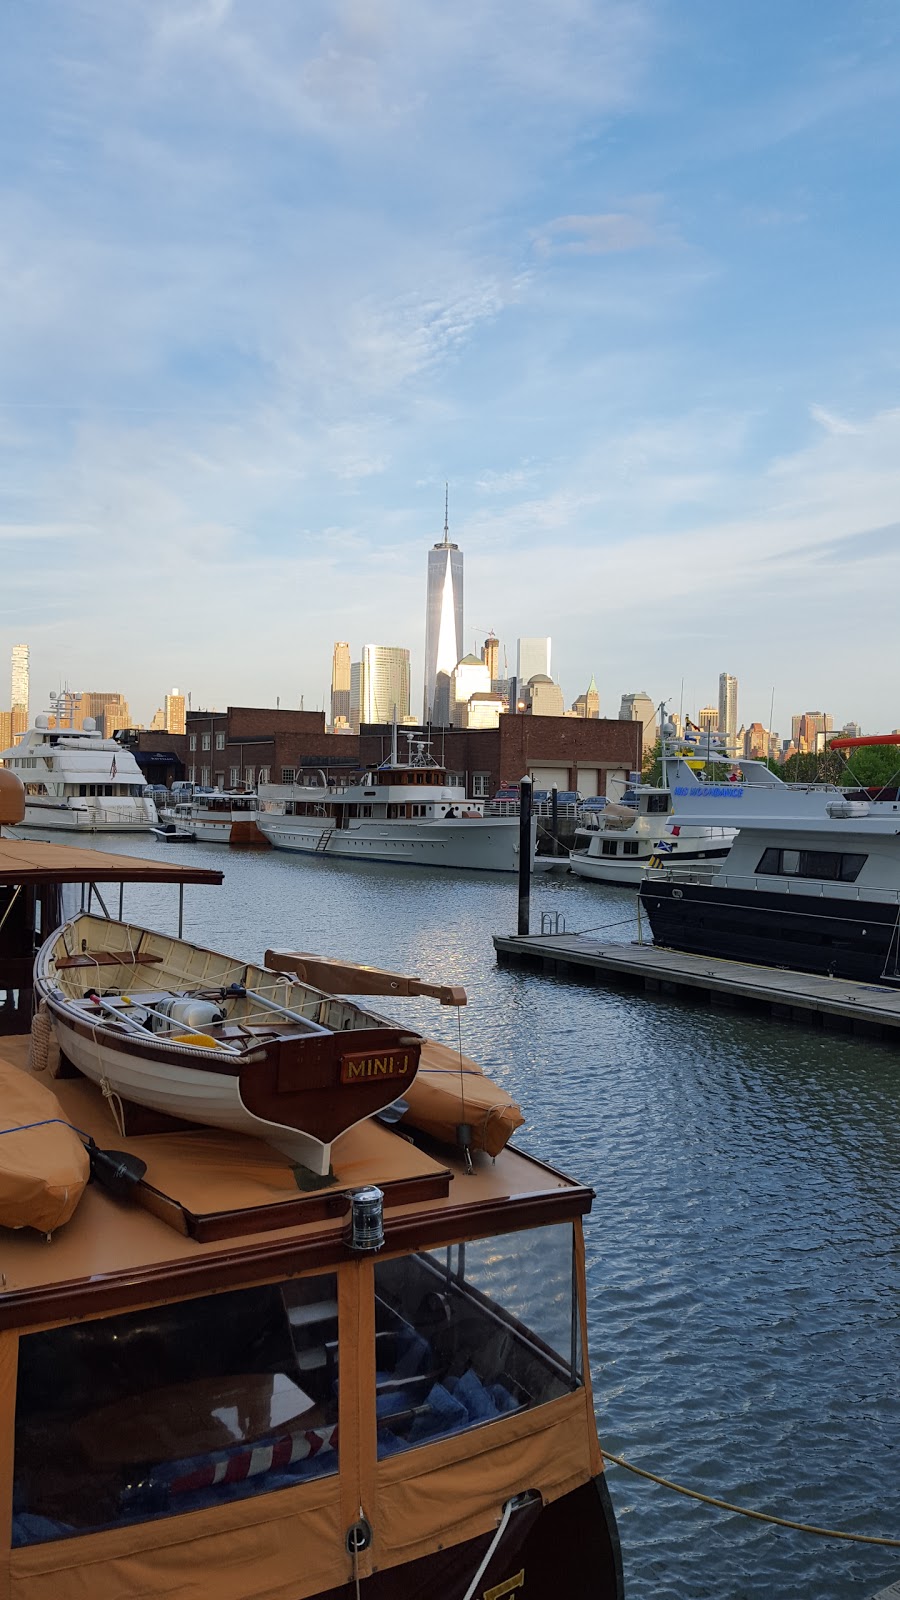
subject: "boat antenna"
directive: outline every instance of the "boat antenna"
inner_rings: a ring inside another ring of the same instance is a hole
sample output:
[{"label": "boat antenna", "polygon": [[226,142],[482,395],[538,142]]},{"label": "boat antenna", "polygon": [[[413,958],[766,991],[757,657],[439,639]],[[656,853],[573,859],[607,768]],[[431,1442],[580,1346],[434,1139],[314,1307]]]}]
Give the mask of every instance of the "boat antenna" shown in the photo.
[{"label": "boat antenna", "polygon": [[398,767],[397,728],[397,707],[395,701],[393,709],[393,714],[391,744],[391,767]]}]

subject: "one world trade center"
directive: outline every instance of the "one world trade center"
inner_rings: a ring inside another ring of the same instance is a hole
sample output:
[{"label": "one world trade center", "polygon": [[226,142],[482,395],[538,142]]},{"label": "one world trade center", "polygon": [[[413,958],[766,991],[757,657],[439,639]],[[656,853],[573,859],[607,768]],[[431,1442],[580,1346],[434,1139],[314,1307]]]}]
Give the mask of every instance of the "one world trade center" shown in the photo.
[{"label": "one world trade center", "polygon": [[446,726],[450,724],[450,678],[463,654],[463,556],[458,546],[449,539],[448,498],[445,493],[445,519],[443,540],[433,546],[428,555],[425,655],[424,721]]}]

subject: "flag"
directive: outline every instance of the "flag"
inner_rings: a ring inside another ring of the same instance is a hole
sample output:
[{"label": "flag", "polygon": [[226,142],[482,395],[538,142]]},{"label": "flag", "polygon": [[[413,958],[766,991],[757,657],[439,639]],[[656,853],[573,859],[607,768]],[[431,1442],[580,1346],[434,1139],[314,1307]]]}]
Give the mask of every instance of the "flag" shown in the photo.
[{"label": "flag", "polygon": [[110,772],[110,777],[111,779],[116,777],[117,769],[115,756],[113,756]]}]

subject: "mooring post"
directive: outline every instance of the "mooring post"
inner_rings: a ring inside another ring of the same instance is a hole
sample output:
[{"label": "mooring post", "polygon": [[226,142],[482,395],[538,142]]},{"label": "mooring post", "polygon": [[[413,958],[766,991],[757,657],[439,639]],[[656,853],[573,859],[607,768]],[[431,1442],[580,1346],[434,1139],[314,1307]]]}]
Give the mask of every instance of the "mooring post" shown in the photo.
[{"label": "mooring post", "polygon": [[519,882],[518,897],[518,935],[528,935],[530,931],[531,832],[532,798],[532,779],[526,775],[521,779],[520,786]]},{"label": "mooring post", "polygon": [[551,816],[552,850],[553,856],[559,856],[559,836],[558,801],[558,787],[555,782],[551,787]]}]

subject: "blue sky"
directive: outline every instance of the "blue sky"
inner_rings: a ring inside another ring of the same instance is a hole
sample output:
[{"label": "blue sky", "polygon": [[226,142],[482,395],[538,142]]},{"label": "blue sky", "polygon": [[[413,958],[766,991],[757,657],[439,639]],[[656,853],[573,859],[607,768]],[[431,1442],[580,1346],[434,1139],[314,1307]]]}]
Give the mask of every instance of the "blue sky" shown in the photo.
[{"label": "blue sky", "polygon": [[48,0],[5,8],[0,26],[0,661],[18,639],[32,644],[33,711],[54,686],[123,690],[143,721],[175,682],[195,703],[323,704],[333,640],[409,644],[421,684],[426,548],[442,531],[444,479],[451,481],[451,527],[466,555],[466,645],[493,627],[514,659],[515,636],[547,633],[568,702],[596,675],[603,712],[615,715],[622,691],[641,689],[697,710],[726,669],[739,676],[741,720],[767,719],[772,688],[781,732],[794,711],[823,708],[872,730],[900,726],[891,650],[900,564],[900,313],[897,294],[900,13],[884,0],[733,0],[478,0],[333,0]]}]

